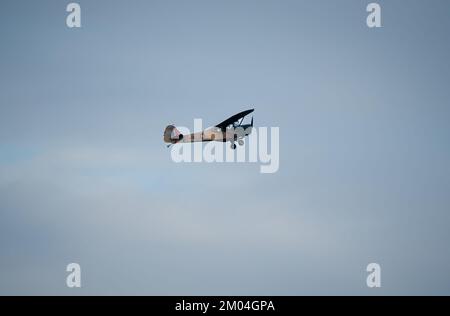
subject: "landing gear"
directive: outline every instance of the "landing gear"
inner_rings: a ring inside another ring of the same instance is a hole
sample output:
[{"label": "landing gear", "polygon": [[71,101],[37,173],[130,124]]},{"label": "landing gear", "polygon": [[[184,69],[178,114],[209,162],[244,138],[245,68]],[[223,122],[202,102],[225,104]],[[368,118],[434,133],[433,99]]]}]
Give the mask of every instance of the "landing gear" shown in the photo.
[{"label": "landing gear", "polygon": [[231,149],[235,150],[237,146],[235,145],[237,144],[233,143],[231,145]]},{"label": "landing gear", "polygon": [[244,142],[241,138],[239,141],[238,139],[238,144],[241,146],[245,145],[244,144]]}]

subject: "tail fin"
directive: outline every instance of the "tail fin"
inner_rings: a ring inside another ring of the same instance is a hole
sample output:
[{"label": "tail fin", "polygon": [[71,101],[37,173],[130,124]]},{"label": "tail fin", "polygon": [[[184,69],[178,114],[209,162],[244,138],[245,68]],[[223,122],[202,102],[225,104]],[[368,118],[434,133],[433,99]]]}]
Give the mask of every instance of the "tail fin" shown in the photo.
[{"label": "tail fin", "polygon": [[164,142],[169,143],[173,142],[172,141],[172,133],[175,128],[175,126],[171,125],[169,125],[165,128],[164,133]]},{"label": "tail fin", "polygon": [[164,133],[164,142],[174,144],[183,139],[183,134],[182,134],[177,130],[175,126],[171,125],[169,125],[165,128]]}]

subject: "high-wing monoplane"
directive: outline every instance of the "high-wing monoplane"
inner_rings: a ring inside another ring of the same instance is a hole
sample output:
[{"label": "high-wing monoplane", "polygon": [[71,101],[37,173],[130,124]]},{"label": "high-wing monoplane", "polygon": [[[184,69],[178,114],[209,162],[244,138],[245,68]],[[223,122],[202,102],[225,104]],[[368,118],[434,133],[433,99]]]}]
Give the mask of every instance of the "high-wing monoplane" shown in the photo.
[{"label": "high-wing monoplane", "polygon": [[180,143],[200,142],[215,141],[224,142],[231,141],[231,149],[236,149],[235,141],[241,146],[245,144],[243,138],[251,134],[253,126],[253,116],[250,124],[243,124],[244,119],[248,114],[252,113],[254,109],[243,111],[232,116],[220,123],[212,127],[210,127],[200,132],[184,135],[180,133],[174,125],[169,125],[165,128],[164,135],[164,142],[169,143],[168,147],[173,144]]}]

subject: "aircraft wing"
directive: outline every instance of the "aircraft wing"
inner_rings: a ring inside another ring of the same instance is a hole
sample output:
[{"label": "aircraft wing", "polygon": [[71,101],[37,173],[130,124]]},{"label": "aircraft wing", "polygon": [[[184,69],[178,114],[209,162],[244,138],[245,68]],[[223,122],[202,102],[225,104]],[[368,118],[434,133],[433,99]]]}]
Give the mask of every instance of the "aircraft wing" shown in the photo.
[{"label": "aircraft wing", "polygon": [[255,110],[253,109],[249,109],[251,110],[247,110],[234,115],[222,122],[216,125],[216,127],[218,127],[222,129],[223,130],[225,130],[227,126],[234,123],[240,119],[253,112]]}]

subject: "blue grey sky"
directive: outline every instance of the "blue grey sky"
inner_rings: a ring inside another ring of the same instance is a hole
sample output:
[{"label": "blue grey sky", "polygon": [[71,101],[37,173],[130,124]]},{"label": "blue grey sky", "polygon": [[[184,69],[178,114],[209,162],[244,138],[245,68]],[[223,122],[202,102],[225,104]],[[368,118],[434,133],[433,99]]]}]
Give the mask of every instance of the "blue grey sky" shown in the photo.
[{"label": "blue grey sky", "polygon": [[[382,9],[382,29],[369,29],[366,25],[366,1],[213,0],[209,1],[80,1],[83,27],[71,30],[65,25],[67,1],[7,1],[0,3],[0,294],[115,295],[284,295],[335,294],[384,295],[450,294],[450,213],[450,124],[449,1],[378,1]],[[175,164],[170,158],[170,152],[162,142],[162,131],[169,122],[192,128],[194,117],[210,126],[250,106],[255,108],[255,125],[280,127],[280,170],[273,174],[260,174],[258,164]],[[366,266],[373,261],[382,265],[382,288],[372,290],[366,286]],[[72,261],[82,265],[82,288],[66,288],[66,265]]]}]

